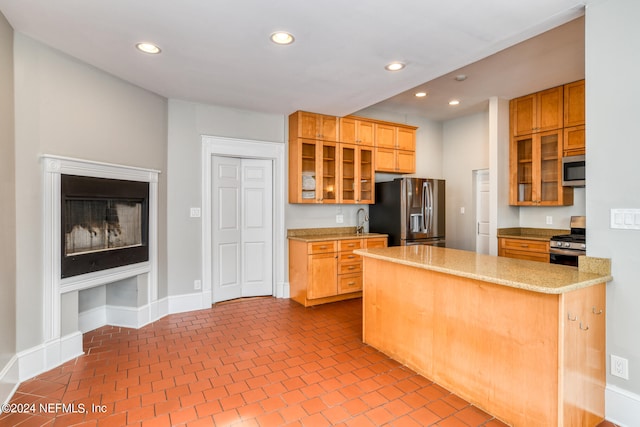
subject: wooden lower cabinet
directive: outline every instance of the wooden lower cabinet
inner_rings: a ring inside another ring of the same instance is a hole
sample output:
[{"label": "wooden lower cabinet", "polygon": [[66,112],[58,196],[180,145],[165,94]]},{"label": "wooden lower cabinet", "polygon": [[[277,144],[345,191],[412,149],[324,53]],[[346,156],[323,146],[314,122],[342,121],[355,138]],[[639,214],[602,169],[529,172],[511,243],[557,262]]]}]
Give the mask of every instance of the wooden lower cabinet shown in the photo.
[{"label": "wooden lower cabinet", "polygon": [[604,419],[606,302],[605,283],[558,294],[540,293],[385,261],[364,256],[363,319],[363,341],[509,425],[518,426],[576,426],[595,427]]},{"label": "wooden lower cabinet", "polygon": [[544,262],[550,262],[550,243],[548,241],[499,237],[498,240],[498,255],[511,258],[535,261]]},{"label": "wooden lower cabinet", "polygon": [[388,238],[384,237],[359,238],[310,242],[295,240],[289,240],[289,277],[291,298],[306,307],[336,301],[360,297],[362,293],[362,261],[361,256],[353,253],[354,250],[363,248],[386,247]]}]

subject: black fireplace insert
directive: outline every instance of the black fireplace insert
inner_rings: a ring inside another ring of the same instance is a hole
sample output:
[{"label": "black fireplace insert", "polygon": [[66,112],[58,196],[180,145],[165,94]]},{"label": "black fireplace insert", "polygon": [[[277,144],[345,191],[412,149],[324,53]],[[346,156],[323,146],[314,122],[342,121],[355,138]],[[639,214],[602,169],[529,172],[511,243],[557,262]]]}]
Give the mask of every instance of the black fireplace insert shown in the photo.
[{"label": "black fireplace insert", "polygon": [[149,257],[148,235],[149,231],[149,183],[145,182],[80,176],[62,174],[61,179],[61,246],[61,274],[62,278],[148,261]]}]

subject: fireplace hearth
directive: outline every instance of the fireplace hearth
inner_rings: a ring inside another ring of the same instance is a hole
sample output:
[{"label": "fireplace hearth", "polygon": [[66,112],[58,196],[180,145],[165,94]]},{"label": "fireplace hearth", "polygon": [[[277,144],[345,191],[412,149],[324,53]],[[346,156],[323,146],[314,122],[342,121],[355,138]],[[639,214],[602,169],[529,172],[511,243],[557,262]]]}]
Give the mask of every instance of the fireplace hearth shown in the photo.
[{"label": "fireplace hearth", "polygon": [[71,175],[62,174],[61,179],[61,277],[65,278],[92,272],[143,262],[149,260],[148,234],[149,228],[149,183],[145,182]]}]

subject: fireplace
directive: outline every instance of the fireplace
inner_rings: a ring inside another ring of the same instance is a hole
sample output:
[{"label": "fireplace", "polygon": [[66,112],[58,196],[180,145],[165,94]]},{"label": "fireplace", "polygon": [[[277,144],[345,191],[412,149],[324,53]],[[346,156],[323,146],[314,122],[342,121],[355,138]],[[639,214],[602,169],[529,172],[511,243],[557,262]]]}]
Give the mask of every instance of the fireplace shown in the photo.
[{"label": "fireplace", "polygon": [[60,217],[61,221],[61,277],[66,278],[78,275],[149,261],[149,183],[145,182],[62,174],[61,181]]}]

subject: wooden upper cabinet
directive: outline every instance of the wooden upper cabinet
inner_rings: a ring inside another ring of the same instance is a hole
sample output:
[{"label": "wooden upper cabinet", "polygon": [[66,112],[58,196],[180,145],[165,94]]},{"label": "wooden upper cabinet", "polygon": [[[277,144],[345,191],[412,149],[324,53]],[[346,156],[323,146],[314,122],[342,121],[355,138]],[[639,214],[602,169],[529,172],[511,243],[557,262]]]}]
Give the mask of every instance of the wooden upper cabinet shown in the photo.
[{"label": "wooden upper cabinet", "polygon": [[558,130],[532,134],[518,137],[512,137],[510,151],[510,173],[511,177],[510,190],[510,204],[521,206],[564,206],[573,204],[573,187],[562,187],[562,166],[561,162],[563,150],[563,129]]},{"label": "wooden upper cabinet", "polygon": [[416,139],[416,133],[415,129],[411,128],[397,127],[397,148],[401,150],[415,151]]},{"label": "wooden upper cabinet", "polygon": [[585,123],[585,79],[564,85],[564,127],[570,127],[584,125]]},{"label": "wooden upper cabinet", "polygon": [[563,146],[564,146],[563,153],[564,156],[569,156],[584,155],[586,151],[585,142],[586,138],[585,129],[585,125],[578,126],[574,126],[570,127],[564,129],[564,133]]},{"label": "wooden upper cabinet", "polygon": [[338,199],[338,203],[351,204],[371,204],[375,203],[374,196],[374,188],[375,182],[373,156],[373,147],[344,144],[339,144],[339,162],[340,166],[339,173],[341,180],[339,184],[340,192]]},{"label": "wooden upper cabinet", "polygon": [[379,148],[396,148],[397,138],[396,126],[386,124],[376,123],[375,128],[375,146]]},{"label": "wooden upper cabinet", "polygon": [[338,194],[338,144],[334,142],[314,140],[298,139],[289,143],[289,203],[336,203]]},{"label": "wooden upper cabinet", "polygon": [[416,134],[416,127],[402,126],[383,123],[376,123],[375,135],[376,137],[375,148],[375,170],[380,172],[401,173],[415,173],[415,156]]},{"label": "wooden upper cabinet", "polygon": [[340,132],[340,142],[358,145],[372,146],[374,145],[375,125],[372,121],[364,120],[354,117],[346,117],[340,118],[339,126]]},{"label": "wooden upper cabinet", "polygon": [[536,132],[543,132],[558,129],[563,127],[563,88],[561,85],[560,87],[552,88],[538,93],[538,98],[537,115],[538,115]]},{"label": "wooden upper cabinet", "polygon": [[511,122],[511,130],[513,136],[518,136],[558,129],[563,127],[563,86],[553,88],[511,100],[510,104]]},{"label": "wooden upper cabinet", "polygon": [[289,138],[300,138],[321,140],[328,141],[338,141],[339,137],[339,131],[338,118],[334,116],[330,116],[302,111],[297,111],[289,116]]}]

